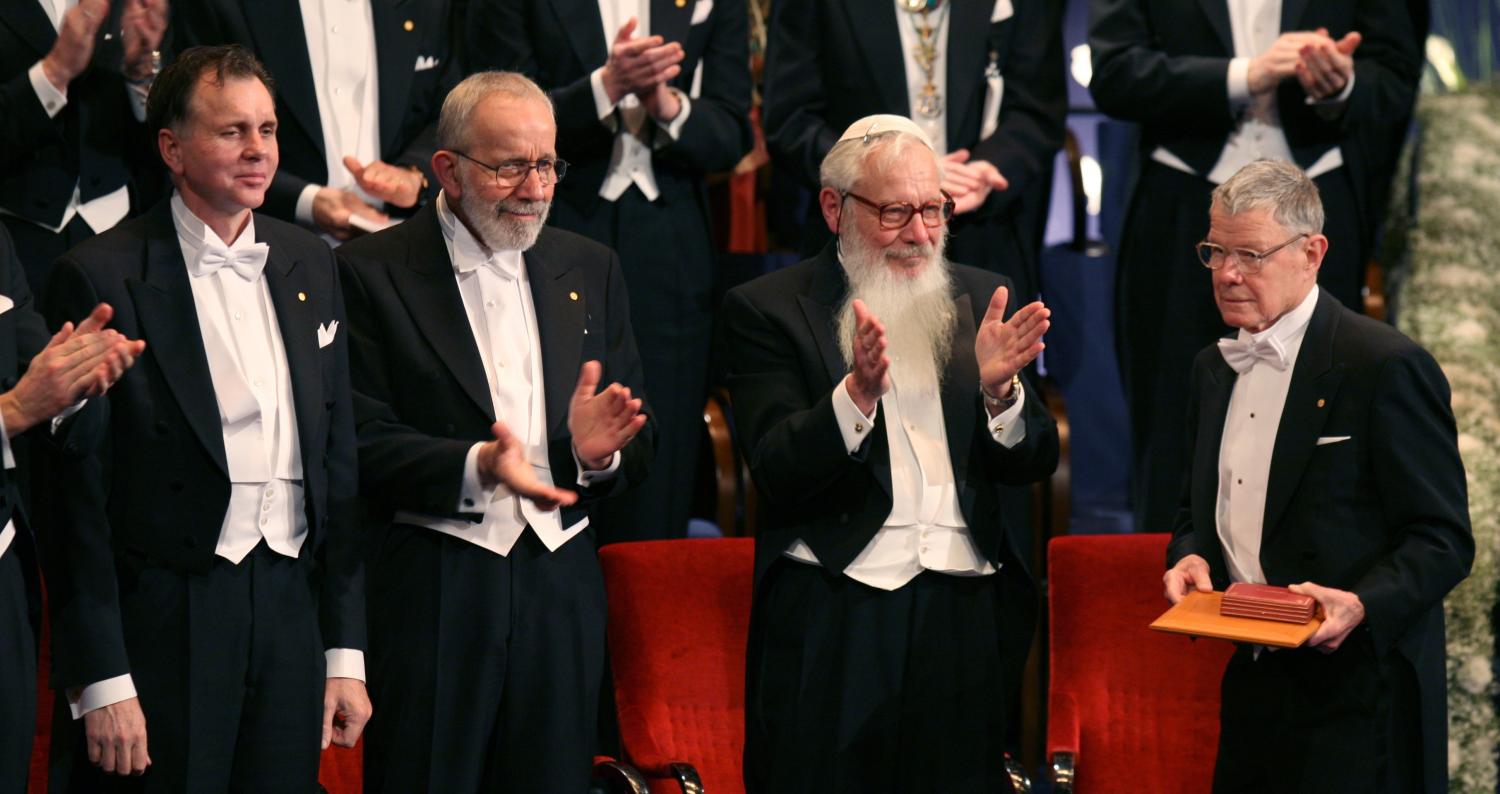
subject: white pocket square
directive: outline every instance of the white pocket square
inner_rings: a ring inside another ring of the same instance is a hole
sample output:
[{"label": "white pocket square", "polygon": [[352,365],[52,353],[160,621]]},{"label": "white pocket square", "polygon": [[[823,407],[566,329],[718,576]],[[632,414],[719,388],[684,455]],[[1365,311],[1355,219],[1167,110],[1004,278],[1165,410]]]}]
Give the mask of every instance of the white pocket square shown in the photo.
[{"label": "white pocket square", "polygon": [[1009,18],[1014,15],[1014,9],[1011,0],[996,0],[990,20],[991,23],[999,22]]},{"label": "white pocket square", "polygon": [[318,341],[320,349],[328,346],[334,341],[339,324],[338,320],[334,320],[329,322],[326,326],[320,324],[318,328]]},{"label": "white pocket square", "polygon": [[416,57],[414,71],[420,72],[436,68],[439,62],[437,56],[424,56],[420,55]]},{"label": "white pocket square", "polygon": [[1318,446],[1333,444],[1349,440],[1352,436],[1324,436],[1318,438],[1316,442]]},{"label": "white pocket square", "polygon": [[14,300],[8,296],[0,295],[0,314],[7,312],[14,307]]},{"label": "white pocket square", "polygon": [[713,8],[713,0],[698,0],[693,9],[690,25],[697,25],[706,21]]}]

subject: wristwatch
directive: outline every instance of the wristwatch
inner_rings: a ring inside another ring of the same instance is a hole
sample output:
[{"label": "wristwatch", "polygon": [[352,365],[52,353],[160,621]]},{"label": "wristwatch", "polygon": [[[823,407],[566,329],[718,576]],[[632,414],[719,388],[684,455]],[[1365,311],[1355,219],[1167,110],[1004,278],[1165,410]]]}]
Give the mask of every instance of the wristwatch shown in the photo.
[{"label": "wristwatch", "polygon": [[980,382],[979,387],[982,396],[987,407],[1000,411],[1008,410],[1019,400],[1021,383],[1018,372],[1012,376],[1010,383],[1011,387],[1009,395],[1003,399],[990,394],[985,388],[983,381]]}]

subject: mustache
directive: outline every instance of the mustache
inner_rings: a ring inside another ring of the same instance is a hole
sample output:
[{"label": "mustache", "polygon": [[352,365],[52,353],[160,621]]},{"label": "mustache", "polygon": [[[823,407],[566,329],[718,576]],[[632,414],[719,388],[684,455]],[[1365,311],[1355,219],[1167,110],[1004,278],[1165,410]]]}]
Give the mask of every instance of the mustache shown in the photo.
[{"label": "mustache", "polygon": [[524,200],[508,198],[496,203],[496,216],[501,217],[507,214],[532,215],[540,215],[548,209],[549,202],[542,200]]},{"label": "mustache", "polygon": [[885,249],[884,257],[888,259],[903,259],[915,257],[930,257],[934,249],[931,244],[909,244],[902,246],[895,246]]}]

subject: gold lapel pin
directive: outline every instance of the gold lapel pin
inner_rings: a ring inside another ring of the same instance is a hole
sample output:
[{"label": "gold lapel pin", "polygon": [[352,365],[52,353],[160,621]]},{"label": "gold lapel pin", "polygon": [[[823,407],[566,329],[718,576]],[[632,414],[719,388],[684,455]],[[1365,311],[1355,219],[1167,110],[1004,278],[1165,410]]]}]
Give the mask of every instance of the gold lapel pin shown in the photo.
[{"label": "gold lapel pin", "polygon": [[1320,398],[1317,402],[1317,408],[1321,408],[1325,406],[1325,400]]},{"label": "gold lapel pin", "polygon": [[571,300],[576,301],[580,298],[576,291],[570,291],[569,296]]},{"label": "gold lapel pin", "polygon": [[305,292],[301,292],[299,291],[297,295],[299,301],[305,302],[307,300],[307,296]]},{"label": "gold lapel pin", "polygon": [[415,25],[413,20],[409,19],[404,22],[403,26],[404,30],[409,32],[414,30]]},{"label": "gold lapel pin", "polygon": [[682,8],[686,6],[686,0],[675,0],[675,4],[677,8]]}]

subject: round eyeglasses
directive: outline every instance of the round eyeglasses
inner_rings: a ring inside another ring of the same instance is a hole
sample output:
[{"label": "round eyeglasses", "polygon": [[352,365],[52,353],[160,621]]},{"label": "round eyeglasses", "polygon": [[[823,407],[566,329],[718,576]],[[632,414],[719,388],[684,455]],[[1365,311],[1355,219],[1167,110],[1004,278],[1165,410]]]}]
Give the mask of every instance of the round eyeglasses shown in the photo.
[{"label": "round eyeglasses", "polygon": [[1271,256],[1300,239],[1309,236],[1308,233],[1300,233],[1269,249],[1259,252],[1243,248],[1228,249],[1215,243],[1204,241],[1196,244],[1196,251],[1202,264],[1210,270],[1218,270],[1228,261],[1232,260],[1239,272],[1245,275],[1255,275],[1264,268],[1266,260]]}]

